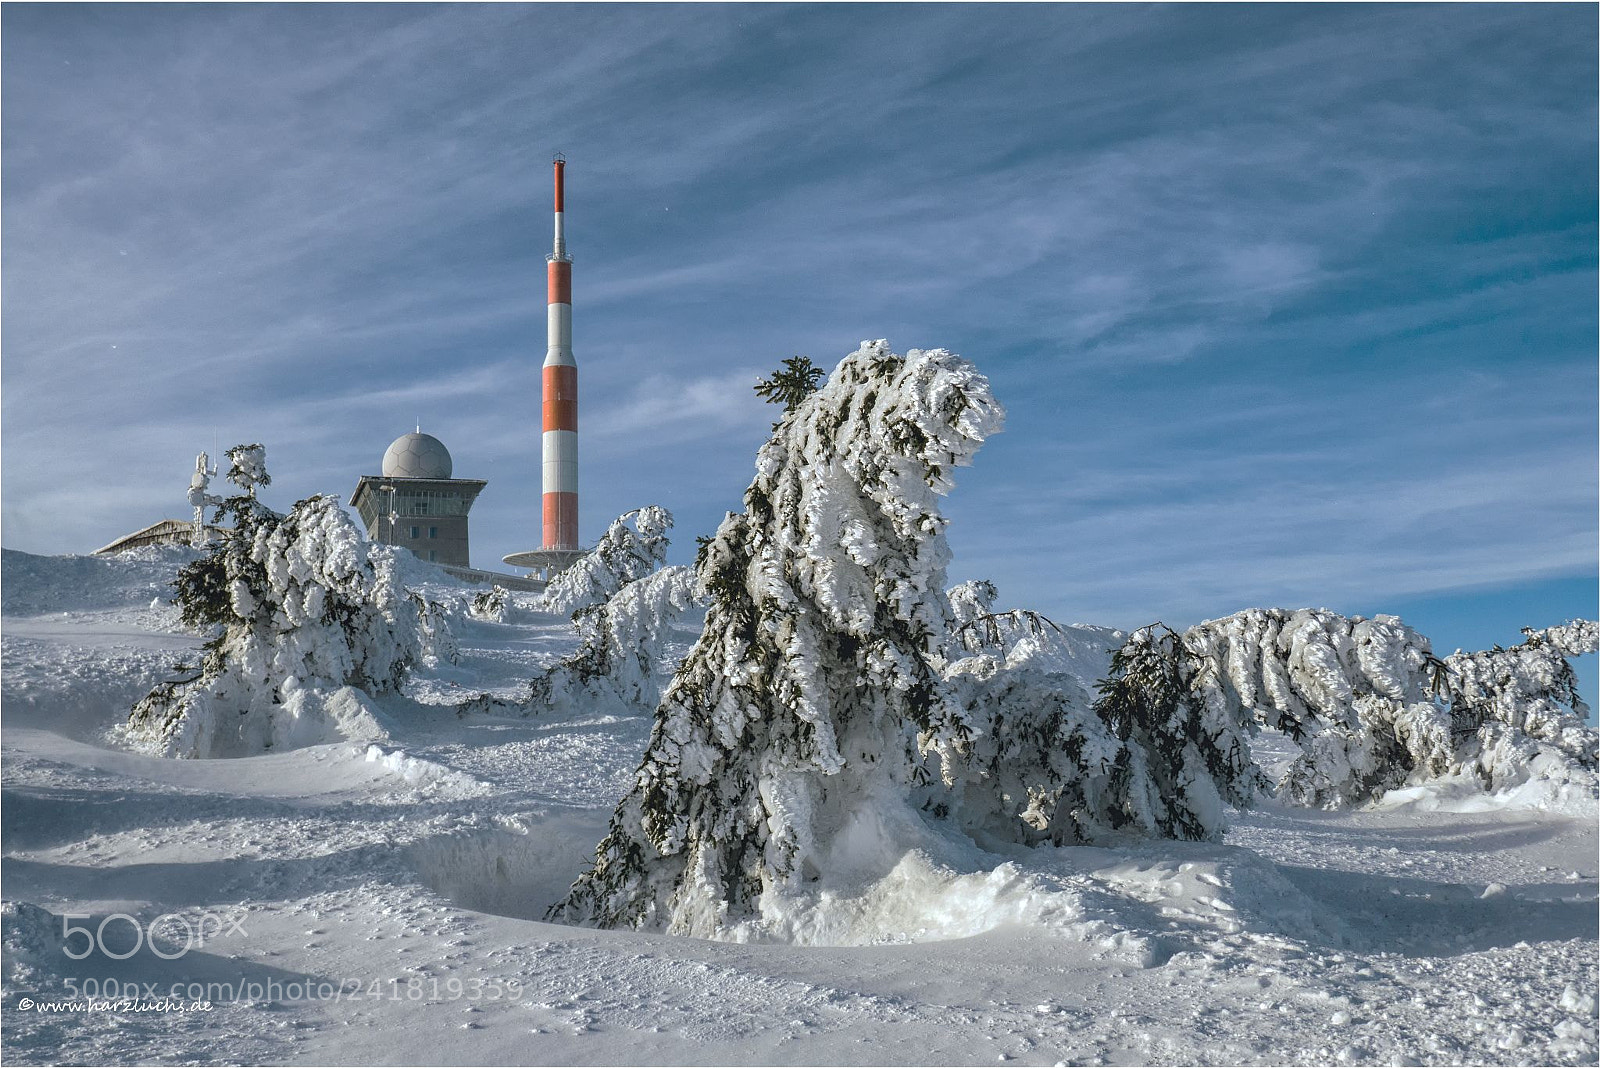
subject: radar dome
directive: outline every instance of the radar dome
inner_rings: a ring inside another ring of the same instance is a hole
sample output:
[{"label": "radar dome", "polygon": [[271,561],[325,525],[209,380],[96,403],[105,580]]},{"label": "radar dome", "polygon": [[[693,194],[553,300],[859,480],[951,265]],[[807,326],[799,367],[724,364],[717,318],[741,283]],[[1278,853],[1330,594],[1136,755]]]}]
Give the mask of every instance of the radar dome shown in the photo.
[{"label": "radar dome", "polygon": [[442,442],[430,435],[418,432],[404,435],[393,442],[383,455],[382,476],[389,478],[451,479],[453,467],[451,456]]}]

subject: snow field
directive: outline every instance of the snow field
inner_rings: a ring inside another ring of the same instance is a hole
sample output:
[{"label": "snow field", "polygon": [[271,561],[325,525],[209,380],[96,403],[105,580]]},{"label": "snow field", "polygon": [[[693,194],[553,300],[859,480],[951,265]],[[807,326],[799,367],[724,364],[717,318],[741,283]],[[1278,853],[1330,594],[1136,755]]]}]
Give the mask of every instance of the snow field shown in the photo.
[{"label": "snow field", "polygon": [[[564,618],[530,610],[505,624],[451,617],[461,656],[418,673],[404,693],[368,700],[387,737],[322,743],[233,760],[169,760],[126,752],[105,739],[150,677],[198,642],[145,614],[162,565],[119,572],[125,593],[108,593],[80,568],[6,554],[6,602],[54,607],[4,615],[4,1020],[0,1046],[11,1063],[239,1060],[254,1063],[1396,1063],[1581,1064],[1595,1061],[1596,841],[1592,801],[1509,794],[1466,801],[1441,786],[1364,810],[1328,812],[1270,805],[1237,816],[1225,843],[1119,842],[1093,847],[980,849],[964,838],[862,817],[838,839],[837,875],[821,899],[791,913],[790,942],[722,942],[561,926],[541,919],[586,865],[647,744],[651,722],[620,702],[575,708],[558,717],[456,716],[444,706],[480,689],[514,696],[531,672],[572,651],[577,638]],[[194,1015],[17,1012],[17,998],[62,991],[67,978],[139,983],[334,983],[342,998],[261,997]],[[58,952],[62,914],[156,916],[205,910],[236,915],[245,931],[168,962],[147,953],[74,962]],[[438,581],[429,596],[465,605],[466,590]]]}]

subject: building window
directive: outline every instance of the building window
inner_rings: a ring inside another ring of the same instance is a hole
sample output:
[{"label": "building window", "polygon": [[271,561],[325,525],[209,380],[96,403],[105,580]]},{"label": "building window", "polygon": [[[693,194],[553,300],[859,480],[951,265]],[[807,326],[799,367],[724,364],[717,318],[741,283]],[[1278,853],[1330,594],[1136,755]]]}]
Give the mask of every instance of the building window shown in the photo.
[{"label": "building window", "polygon": [[437,538],[437,534],[438,528],[434,526],[430,526],[428,529],[428,537],[431,539]]},{"label": "building window", "polygon": [[404,516],[447,516],[462,515],[466,513],[462,499],[458,494],[429,490],[411,490],[397,496],[394,501],[394,507],[398,514]]},{"label": "building window", "polygon": [[410,526],[410,539],[418,539],[420,536],[420,528],[417,526]]},{"label": "building window", "polygon": [[436,551],[430,550],[428,554],[428,558],[430,562],[436,562],[437,558]]}]

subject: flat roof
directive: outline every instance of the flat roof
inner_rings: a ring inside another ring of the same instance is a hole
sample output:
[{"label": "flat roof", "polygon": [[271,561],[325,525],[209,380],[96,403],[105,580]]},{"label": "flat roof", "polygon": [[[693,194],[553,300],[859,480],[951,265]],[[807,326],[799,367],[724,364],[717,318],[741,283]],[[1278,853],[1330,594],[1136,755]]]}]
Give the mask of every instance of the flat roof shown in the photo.
[{"label": "flat roof", "polygon": [[350,507],[359,507],[358,503],[364,493],[370,491],[375,492],[389,485],[420,488],[429,486],[471,488],[469,499],[475,499],[476,495],[487,485],[487,480],[469,479],[437,479],[362,475],[359,479],[358,484],[347,503]]}]

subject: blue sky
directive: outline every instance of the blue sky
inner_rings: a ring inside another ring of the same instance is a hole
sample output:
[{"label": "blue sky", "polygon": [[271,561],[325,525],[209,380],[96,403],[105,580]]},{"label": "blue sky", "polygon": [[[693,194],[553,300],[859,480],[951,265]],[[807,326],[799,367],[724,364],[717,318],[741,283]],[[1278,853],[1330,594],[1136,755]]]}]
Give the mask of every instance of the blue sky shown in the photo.
[{"label": "blue sky", "polygon": [[581,400],[582,534],[591,539],[621,510],[657,502],[677,514],[676,561],[738,503],[772,416],[749,389],[756,376],[797,352],[830,366],[864,338],[961,351],[989,375],[1010,416],[949,500],[952,579],[992,577],[1004,601],[1076,622],[1184,624],[1259,604],[1405,613],[1444,649],[1518,640],[1517,627],[1596,613],[1596,9],[1591,5],[1019,6],[5,5],[3,12],[3,538],[10,549],[82,553],[161,516],[180,516],[195,451],[247,439],[266,443],[276,505],[319,491],[348,492],[417,421],[451,447],[458,475],[490,481],[471,517],[476,564],[538,542],[539,391],[551,152],[565,151]]}]

